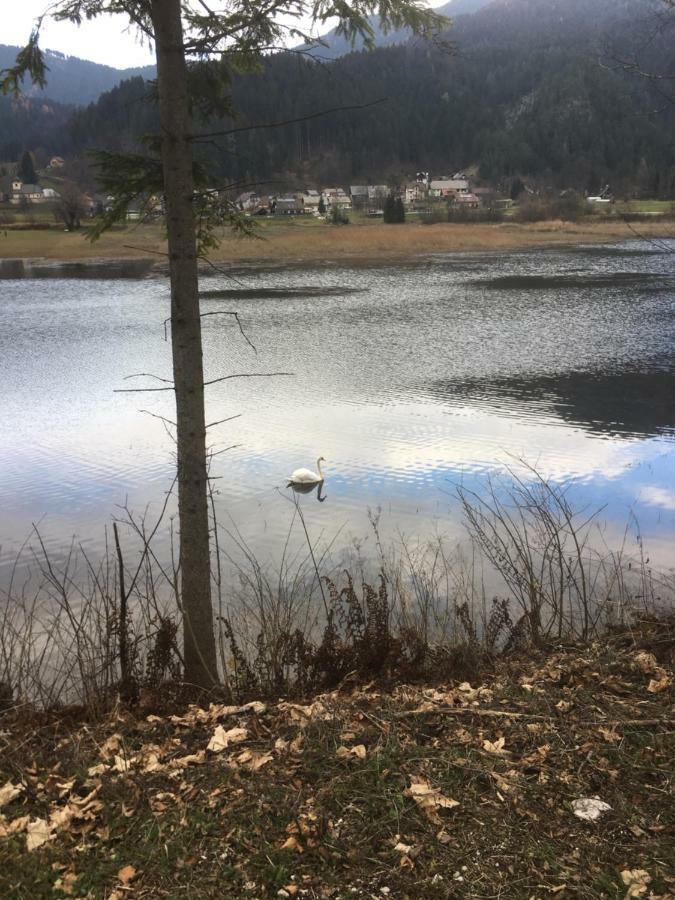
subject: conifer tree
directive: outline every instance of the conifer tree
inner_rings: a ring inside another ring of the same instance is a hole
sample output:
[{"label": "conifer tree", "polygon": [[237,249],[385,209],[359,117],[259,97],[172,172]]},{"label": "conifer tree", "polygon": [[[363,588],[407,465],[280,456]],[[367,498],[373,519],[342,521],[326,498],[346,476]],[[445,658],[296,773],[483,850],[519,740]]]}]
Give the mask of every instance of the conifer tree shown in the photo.
[{"label": "conifer tree", "polygon": [[36,184],[38,179],[31,153],[27,150],[25,150],[20,159],[17,170],[17,177],[25,184]]},{"label": "conifer tree", "polygon": [[[361,38],[369,50],[375,43],[369,16],[379,14],[383,30],[407,28],[428,37],[446,22],[441,16],[421,8],[416,0],[282,0],[270,4],[262,0],[232,0],[227,5],[183,0],[56,0],[45,15],[75,23],[102,15],[120,13],[155,47],[157,63],[156,91],[159,105],[160,133],[148,141],[149,154],[99,153],[102,187],[117,198],[102,220],[101,229],[126,216],[129,204],[158,193],[164,195],[171,288],[171,330],[176,421],[177,470],[180,535],[180,598],[183,620],[185,680],[207,689],[219,679],[211,598],[210,547],[204,382],[197,260],[217,243],[216,227],[228,224],[241,232],[248,227],[240,211],[214,191],[209,174],[196,161],[194,148],[223,134],[198,128],[198,118],[232,113],[230,88],[232,73],[253,72],[262,68],[270,47],[280,47],[287,39],[312,41],[309,35],[286,23],[305,17],[318,25],[337,17],[337,32],[351,41]],[[41,18],[26,47],[18,54],[15,66],[2,73],[1,86],[5,92],[19,92],[25,75],[44,88],[48,72],[39,43]]]}]

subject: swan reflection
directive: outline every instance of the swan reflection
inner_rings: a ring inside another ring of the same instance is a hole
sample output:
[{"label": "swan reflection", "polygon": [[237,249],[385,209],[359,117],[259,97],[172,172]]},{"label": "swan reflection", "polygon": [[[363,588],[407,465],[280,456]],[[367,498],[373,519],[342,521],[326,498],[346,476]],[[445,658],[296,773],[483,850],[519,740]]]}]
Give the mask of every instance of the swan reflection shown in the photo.
[{"label": "swan reflection", "polygon": [[290,482],[288,486],[297,494],[309,494],[316,490],[318,502],[325,502],[327,495],[321,495],[324,488],[324,481],[322,480],[314,483],[296,483]]}]

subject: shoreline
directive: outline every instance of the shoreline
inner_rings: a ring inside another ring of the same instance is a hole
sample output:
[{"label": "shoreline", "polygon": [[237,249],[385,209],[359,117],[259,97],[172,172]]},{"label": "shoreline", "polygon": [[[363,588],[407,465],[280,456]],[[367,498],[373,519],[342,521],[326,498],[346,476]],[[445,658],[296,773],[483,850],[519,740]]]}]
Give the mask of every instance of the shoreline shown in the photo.
[{"label": "shoreline", "polygon": [[[624,222],[597,222],[565,223],[554,221],[536,223],[462,224],[457,223],[389,225],[380,223],[339,227],[309,224],[265,222],[261,227],[259,240],[225,239],[211,258],[213,265],[227,265],[230,272],[282,268],[346,266],[413,265],[460,253],[510,252],[598,243],[609,244],[644,238],[646,242],[675,237],[675,220],[640,222],[636,229]],[[0,279],[29,278],[135,278],[166,273],[163,235],[156,225],[111,232],[94,244],[85,241],[84,235],[59,232],[9,232],[0,241]],[[209,263],[199,266],[204,274],[213,270]]]}]

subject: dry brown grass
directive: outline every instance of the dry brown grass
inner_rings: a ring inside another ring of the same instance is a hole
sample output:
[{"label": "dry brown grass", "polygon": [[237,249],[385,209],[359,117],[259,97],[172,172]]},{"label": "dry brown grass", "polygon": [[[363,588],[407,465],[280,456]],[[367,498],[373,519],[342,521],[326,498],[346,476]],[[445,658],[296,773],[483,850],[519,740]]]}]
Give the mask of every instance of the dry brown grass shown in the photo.
[{"label": "dry brown grass", "polygon": [[[421,255],[461,251],[512,250],[551,245],[603,241],[610,242],[633,238],[636,234],[623,222],[586,221],[572,224],[555,221],[534,223],[466,224],[443,223],[432,225],[413,223],[395,227],[379,223],[357,224],[339,228],[313,222],[305,223],[262,222],[260,229],[261,240],[232,239],[226,236],[213,257],[216,261],[241,262],[278,262],[309,260],[387,261],[412,259]],[[84,239],[83,235],[58,231],[0,231],[0,258],[42,258],[66,260],[108,258],[153,257],[166,251],[161,228],[154,224],[112,231],[93,244]],[[675,237],[675,221],[661,221],[639,223],[638,232],[645,237]]]}]

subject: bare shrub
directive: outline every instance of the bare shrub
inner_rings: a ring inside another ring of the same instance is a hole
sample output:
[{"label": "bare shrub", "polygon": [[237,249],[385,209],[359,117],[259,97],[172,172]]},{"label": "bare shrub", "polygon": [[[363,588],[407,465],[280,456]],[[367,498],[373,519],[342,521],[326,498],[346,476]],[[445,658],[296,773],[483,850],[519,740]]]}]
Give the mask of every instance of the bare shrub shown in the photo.
[{"label": "bare shrub", "polygon": [[[473,680],[501,654],[570,640],[591,641],[613,630],[629,627],[635,613],[649,617],[674,603],[673,579],[652,570],[640,539],[637,554],[627,552],[627,534],[619,549],[604,548],[596,515],[575,510],[564,489],[523,464],[500,479],[488,481],[482,491],[458,490],[470,541],[453,549],[446,541],[382,543],[378,514],[370,514],[378,554],[375,562],[356,557],[346,569],[332,561],[333,541],[313,542],[296,499],[282,556],[275,568],[261,563],[234,525],[228,530],[213,519],[213,571],[222,681],[230,696],[305,694],[350,680],[380,678]],[[178,595],[179,571],[160,561],[153,547],[167,504],[155,522],[135,518],[128,510],[96,563],[81,546],[73,544],[57,562],[38,533],[22,550],[0,602],[0,710],[25,702],[45,709],[77,702],[96,715],[121,700],[131,702],[181,679]],[[29,555],[34,577],[21,581],[19,561]],[[228,562],[235,576],[224,580],[224,562]],[[300,548],[290,539],[301,528]]]}]

